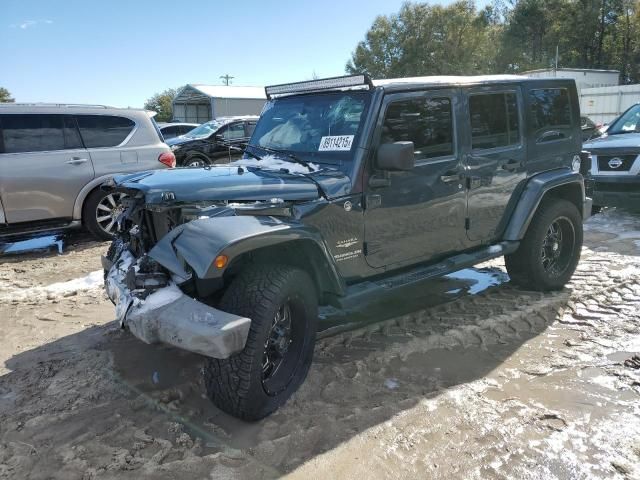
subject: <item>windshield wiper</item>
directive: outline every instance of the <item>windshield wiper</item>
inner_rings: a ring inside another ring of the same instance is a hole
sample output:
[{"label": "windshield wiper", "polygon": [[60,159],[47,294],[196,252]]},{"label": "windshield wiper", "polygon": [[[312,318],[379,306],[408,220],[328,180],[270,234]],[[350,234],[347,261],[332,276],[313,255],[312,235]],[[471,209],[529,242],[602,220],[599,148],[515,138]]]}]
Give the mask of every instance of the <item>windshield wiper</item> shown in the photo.
[{"label": "windshield wiper", "polygon": [[[301,165],[309,169],[310,173],[316,171],[308,162],[300,158],[294,154],[284,151],[267,147],[260,145],[247,144],[247,147],[259,148],[265,151],[278,154],[284,156]],[[256,155],[248,151],[246,147],[244,152],[248,152],[251,155],[255,156]]]}]

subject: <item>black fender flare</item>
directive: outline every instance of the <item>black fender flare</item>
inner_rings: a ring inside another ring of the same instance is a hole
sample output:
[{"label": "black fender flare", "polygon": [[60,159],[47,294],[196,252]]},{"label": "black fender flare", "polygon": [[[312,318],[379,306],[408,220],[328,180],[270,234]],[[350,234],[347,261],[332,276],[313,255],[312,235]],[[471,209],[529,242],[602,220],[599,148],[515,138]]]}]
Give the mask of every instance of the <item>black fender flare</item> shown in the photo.
[{"label": "black fender flare", "polygon": [[[584,180],[582,175],[567,168],[553,170],[538,174],[530,178],[521,193],[520,198],[511,215],[503,236],[503,240],[510,241],[518,241],[523,238],[536,211],[545,196],[554,190],[573,185],[580,191],[579,198],[580,205],[576,205],[584,217],[585,190],[584,185]],[[578,201],[577,197],[574,201]]]},{"label": "black fender flare", "polygon": [[[298,222],[288,221],[276,217],[239,215],[195,220],[175,228],[166,235],[149,251],[148,255],[170,271],[182,278],[188,278],[189,274],[182,265],[186,263],[199,279],[211,279],[222,278],[226,267],[243,254],[265,247],[269,247],[302,240],[317,250],[323,260],[324,266],[321,272],[317,272],[327,284],[329,290],[337,294],[344,294],[345,287],[337,268],[335,262],[319,232],[312,227]],[[214,260],[220,255],[226,255],[228,259],[227,265],[222,269],[215,267]]]}]

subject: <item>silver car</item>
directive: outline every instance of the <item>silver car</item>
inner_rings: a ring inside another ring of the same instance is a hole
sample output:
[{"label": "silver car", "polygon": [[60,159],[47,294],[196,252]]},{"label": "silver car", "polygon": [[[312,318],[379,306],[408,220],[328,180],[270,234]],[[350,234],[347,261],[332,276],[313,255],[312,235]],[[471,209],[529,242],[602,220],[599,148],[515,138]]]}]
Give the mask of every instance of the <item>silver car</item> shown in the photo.
[{"label": "silver car", "polygon": [[166,123],[158,122],[158,125],[164,139],[164,140],[168,140],[185,134],[189,132],[200,125],[196,123],[184,123],[180,122]]},{"label": "silver car", "polygon": [[164,141],[150,112],[139,109],[124,109],[101,106],[54,104],[0,104],[0,237],[84,225],[95,237],[109,239],[114,231],[115,221],[121,208],[119,195],[99,187],[115,174],[175,166],[175,157]]}]

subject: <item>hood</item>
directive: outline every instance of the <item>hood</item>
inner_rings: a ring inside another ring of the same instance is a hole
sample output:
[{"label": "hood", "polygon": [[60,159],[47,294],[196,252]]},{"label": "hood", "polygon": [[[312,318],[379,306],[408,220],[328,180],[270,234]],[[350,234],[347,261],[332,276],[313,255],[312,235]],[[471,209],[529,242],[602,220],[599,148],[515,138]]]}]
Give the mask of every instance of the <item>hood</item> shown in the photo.
[{"label": "hood", "polygon": [[174,137],[165,141],[166,144],[170,146],[176,145],[180,145],[195,141],[197,139],[186,137],[182,135],[180,136]]},{"label": "hood", "polygon": [[621,154],[626,152],[631,153],[640,153],[640,133],[626,133],[622,134],[607,135],[590,141],[583,144],[583,149],[594,153],[610,151],[614,151]]},{"label": "hood", "polygon": [[179,203],[207,201],[262,201],[277,198],[290,201],[296,200],[301,201],[319,198],[319,190],[317,184],[306,176],[246,167],[214,166],[199,168],[184,168],[156,170],[127,175],[116,176],[113,181],[117,188],[138,190],[144,193],[146,204],[164,203],[163,195],[168,194],[172,196],[171,200]]}]

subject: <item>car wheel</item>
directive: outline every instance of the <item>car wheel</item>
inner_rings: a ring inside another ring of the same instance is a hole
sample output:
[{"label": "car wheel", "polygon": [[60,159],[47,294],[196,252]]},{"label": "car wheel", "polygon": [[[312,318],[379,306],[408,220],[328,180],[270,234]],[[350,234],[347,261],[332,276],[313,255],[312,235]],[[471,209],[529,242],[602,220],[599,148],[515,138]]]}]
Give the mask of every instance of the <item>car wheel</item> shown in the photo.
[{"label": "car wheel", "polygon": [[190,167],[201,167],[205,166],[210,165],[211,162],[205,157],[197,155],[196,155],[189,158],[185,161],[185,166]]},{"label": "car wheel", "polygon": [[96,189],[86,199],[83,210],[83,220],[86,227],[93,236],[101,240],[109,240],[113,238],[116,232],[117,222],[117,218],[123,212],[123,207],[121,201],[126,195],[123,193],[111,191],[107,191],[100,189]]},{"label": "car wheel", "polygon": [[251,326],[244,349],[226,359],[207,359],[204,370],[204,380],[208,396],[215,405],[225,412],[245,420],[258,420],[270,414],[282,405],[293,394],[306,378],[312,360],[317,326],[317,298],[315,287],[308,274],[297,268],[281,265],[263,265],[250,268],[235,278],[223,296],[219,308],[251,319]]},{"label": "car wheel", "polygon": [[517,251],[504,257],[507,271],[512,281],[522,287],[532,290],[545,291],[561,289],[571,278],[579,261],[583,239],[583,230],[582,217],[574,204],[565,200],[552,198],[542,203],[535,215]]}]

